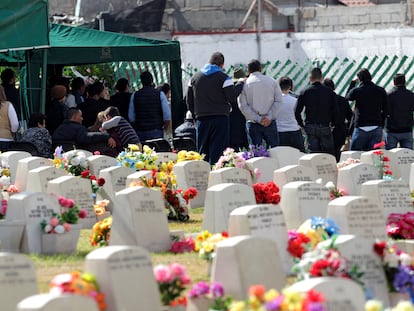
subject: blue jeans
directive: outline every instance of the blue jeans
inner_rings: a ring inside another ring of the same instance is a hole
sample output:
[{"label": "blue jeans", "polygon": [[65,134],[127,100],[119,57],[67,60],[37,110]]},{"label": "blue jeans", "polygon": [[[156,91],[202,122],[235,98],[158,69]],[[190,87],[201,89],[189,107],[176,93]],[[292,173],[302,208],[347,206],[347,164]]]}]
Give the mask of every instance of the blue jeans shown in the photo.
[{"label": "blue jeans", "polygon": [[137,131],[137,135],[138,135],[141,142],[152,139],[163,138],[163,130],[161,129],[152,129],[154,130],[144,131]]},{"label": "blue jeans", "polygon": [[387,131],[385,134],[386,144],[386,149],[389,150],[397,147],[398,142],[400,146],[400,148],[404,148],[413,149],[413,133],[411,132],[399,133],[392,133]]},{"label": "blue jeans", "polygon": [[383,132],[381,127],[377,127],[376,129],[367,132],[362,130],[359,128],[355,128],[351,137],[350,150],[363,151],[369,151],[373,149],[374,144],[376,144],[382,141],[382,138]]},{"label": "blue jeans", "polygon": [[262,145],[263,140],[264,140],[268,148],[275,147],[279,145],[279,137],[275,120],[272,120],[271,124],[267,128],[257,123],[252,122],[248,121],[246,123],[247,135],[248,141],[250,145],[255,145],[257,146]]},{"label": "blue jeans", "polygon": [[293,131],[281,132],[277,133],[279,134],[280,146],[289,146],[298,149],[302,152],[305,152],[303,135],[302,134],[301,130],[296,130],[298,131]]},{"label": "blue jeans", "polygon": [[209,162],[212,165],[216,163],[222,154],[225,149],[229,146],[229,118],[226,116],[211,116],[209,117],[203,117],[199,118],[196,122],[196,128],[197,148],[199,153],[205,155],[205,160]]},{"label": "blue jeans", "polygon": [[322,125],[316,124],[307,124],[305,127],[305,131],[307,135],[308,139],[308,147],[311,153],[323,152],[332,154],[333,156],[335,153],[334,144],[332,132],[330,127]]},{"label": "blue jeans", "polygon": [[12,142],[13,141],[0,141],[0,150],[1,152],[5,152],[8,151]]}]

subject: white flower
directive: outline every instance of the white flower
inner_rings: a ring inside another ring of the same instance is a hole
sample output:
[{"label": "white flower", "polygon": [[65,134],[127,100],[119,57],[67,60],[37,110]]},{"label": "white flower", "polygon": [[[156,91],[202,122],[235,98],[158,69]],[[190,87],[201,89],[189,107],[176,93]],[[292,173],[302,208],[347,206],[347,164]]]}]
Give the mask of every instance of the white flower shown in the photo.
[{"label": "white flower", "polygon": [[405,253],[401,253],[399,257],[399,258],[401,261],[402,265],[409,266],[411,266],[412,260],[411,256],[409,254]]},{"label": "white flower", "polygon": [[398,267],[399,263],[399,257],[395,252],[389,253],[391,252],[385,252],[384,258],[384,262],[386,262],[389,266],[390,267]]},{"label": "white flower", "polygon": [[55,231],[57,234],[61,234],[65,232],[65,228],[61,225],[58,225],[55,227]]},{"label": "white flower", "polygon": [[336,188],[333,182],[331,181],[330,181],[326,183],[325,187],[329,188],[327,189]]},{"label": "white flower", "polygon": [[47,233],[51,232],[53,228],[50,224],[47,224],[44,228],[44,232]]},{"label": "white flower", "polygon": [[322,184],[322,178],[318,178],[315,182],[315,183]]},{"label": "white flower", "polygon": [[4,186],[4,187],[8,187],[10,184],[10,176],[1,176],[0,179],[0,184]]}]

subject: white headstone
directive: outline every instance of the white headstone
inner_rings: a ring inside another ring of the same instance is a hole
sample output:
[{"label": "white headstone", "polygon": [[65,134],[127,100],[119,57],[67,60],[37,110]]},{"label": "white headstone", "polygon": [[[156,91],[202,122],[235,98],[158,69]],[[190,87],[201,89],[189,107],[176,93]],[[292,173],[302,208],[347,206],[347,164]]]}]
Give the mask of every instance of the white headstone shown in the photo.
[{"label": "white headstone", "polygon": [[305,221],[313,216],[326,217],[327,207],[330,200],[328,189],[324,185],[308,182],[292,182],[285,185],[282,189],[280,206],[283,212],[288,230],[296,229]]},{"label": "white headstone", "polygon": [[115,198],[115,193],[124,189],[128,186],[126,182],[127,180],[127,176],[136,172],[134,169],[129,168],[125,167],[118,166],[116,167],[111,167],[101,170],[98,177],[105,179],[105,183],[102,188],[98,193],[97,196],[98,199],[108,199],[110,202],[107,208],[110,211],[112,211],[114,206],[116,197]]},{"label": "white headstone", "polygon": [[389,165],[393,175],[395,179],[401,179],[408,183],[409,181],[411,164],[414,163],[414,151],[410,149],[404,148],[396,148],[389,150],[388,155],[390,159]]},{"label": "white headstone", "polygon": [[212,186],[224,183],[234,183],[243,184],[251,186],[252,184],[252,178],[250,172],[247,170],[242,168],[228,167],[224,167],[226,168],[221,168],[210,172],[208,182],[208,188],[212,187]]},{"label": "white headstone", "polygon": [[42,253],[42,232],[40,224],[42,220],[49,221],[53,213],[60,214],[60,208],[56,197],[43,193],[37,193],[23,192],[12,195],[8,202],[7,219],[22,220],[24,221],[26,225],[24,230],[21,248],[22,252],[29,253]]},{"label": "white headstone", "polygon": [[36,276],[36,270],[33,262],[27,256],[19,254],[0,253],[0,289],[1,311],[15,311],[18,302],[27,297],[38,293],[38,288]]},{"label": "white headstone", "polygon": [[260,284],[268,288],[282,289],[285,285],[285,278],[276,243],[270,239],[260,237],[248,236],[237,236],[218,242],[216,246],[216,255],[213,260],[212,273],[212,281],[221,283],[226,293],[236,299],[240,300],[248,298],[248,290],[251,285]]},{"label": "white headstone", "polygon": [[152,171],[146,170],[141,170],[127,176],[126,185],[128,187],[134,182],[141,182],[143,178],[147,179],[148,181],[152,176]]},{"label": "white headstone", "polygon": [[335,221],[340,229],[341,234],[352,234],[358,237],[362,237],[374,239],[386,240],[387,237],[385,227],[386,221],[384,217],[383,209],[379,206],[377,202],[371,198],[359,196],[344,196],[331,201],[328,205],[327,217]]},{"label": "white headstone", "polygon": [[299,159],[299,164],[303,166],[309,167],[313,169],[317,178],[322,178],[322,183],[324,184],[330,181],[332,181],[335,185],[337,181],[337,165],[336,158],[332,155],[325,153],[315,153],[311,154],[307,154],[303,156]]},{"label": "white headstone", "polygon": [[109,246],[92,251],[86,256],[85,267],[85,271],[93,274],[96,278],[101,290],[105,295],[105,301],[107,305],[107,310],[152,310],[156,311],[161,310],[160,296],[153,272],[150,254],[143,248],[139,247],[117,246]]},{"label": "white headstone", "polygon": [[354,163],[356,164],[351,164],[343,168],[338,169],[338,173],[337,188],[345,191],[346,195],[360,195],[361,191],[361,186],[365,181],[375,180],[379,178],[379,173],[378,168],[373,165],[364,163]]},{"label": "white headstone", "polygon": [[110,245],[120,245],[141,246],[153,252],[161,252],[169,250],[171,245],[167,217],[161,192],[145,187],[138,186],[122,190],[116,194],[117,198],[113,213],[113,222],[111,230],[111,234]]},{"label": "white headstone", "polygon": [[94,201],[92,195],[91,181],[89,179],[83,178],[76,176],[63,176],[49,181],[48,188],[48,193],[54,194],[57,196],[62,196],[66,198],[73,199],[80,209],[83,209],[87,211],[87,216],[83,219],[79,219],[79,224],[81,224],[83,228],[92,228],[96,221],[96,215],[93,207]]},{"label": "white headstone", "polygon": [[300,292],[305,293],[313,289],[314,290],[319,292],[325,296],[327,311],[365,311],[365,297],[363,287],[357,283],[349,279],[344,278],[326,277],[321,277],[319,278],[312,278],[298,282],[289,287],[289,289]]},{"label": "white headstone", "polygon": [[[94,154],[90,151],[82,149],[77,149],[76,148],[77,152],[82,152],[85,156],[87,158],[93,155]],[[67,152],[71,152],[74,150],[66,150],[65,154],[64,152],[63,155],[64,157]]]},{"label": "white headstone", "polygon": [[394,180],[372,180],[374,181],[369,181],[362,184],[361,195],[364,196],[369,197],[376,201],[383,210],[384,217],[387,219],[390,213],[406,213],[413,210],[412,209],[411,195],[408,184],[404,181]]},{"label": "white headstone", "polygon": [[[388,295],[388,289],[387,280],[384,271],[383,265],[379,256],[374,251],[373,245],[376,241],[374,239],[370,239],[359,237],[352,235],[339,235],[335,240],[335,245],[343,256],[347,259],[347,266],[351,268],[357,266],[360,272],[364,272],[360,280],[364,283],[364,288],[366,299],[374,299],[381,300],[386,308],[389,306]],[[323,245],[329,246],[332,241],[328,240],[321,243]]]},{"label": "white headstone", "polygon": [[413,191],[414,189],[414,163],[412,163],[410,167],[410,171],[409,186],[411,191]]},{"label": "white headstone", "polygon": [[64,294],[60,295],[48,294],[40,294],[38,295],[30,296],[19,302],[16,309],[12,309],[18,311],[57,311],[55,310],[64,311],[98,311],[99,309],[97,303],[90,297],[80,295],[72,294]]},{"label": "white headstone", "polygon": [[211,170],[210,165],[208,162],[200,160],[194,160],[190,161],[184,161],[176,163],[173,168],[173,172],[175,173],[177,182],[178,188],[187,189],[191,187],[196,188],[198,193],[197,196],[189,201],[189,205],[193,208],[198,207],[204,207],[205,198],[208,185],[208,181],[210,170]]},{"label": "white headstone", "polygon": [[304,181],[311,182],[316,180],[316,176],[312,168],[308,167],[305,167],[301,165],[288,165],[278,169],[273,172],[273,182],[281,188],[285,185],[290,182],[299,181]]},{"label": "white headstone", "polygon": [[229,224],[229,236],[249,235],[268,238],[269,238],[275,241],[277,246],[280,259],[286,275],[290,274],[293,263],[292,258],[287,252],[288,242],[288,234],[283,214],[279,206],[271,204],[260,204],[256,205],[250,205],[237,208],[230,213]]},{"label": "white headstone", "polygon": [[[372,151],[363,152],[361,155],[361,162],[374,165],[378,165],[379,157],[375,152],[379,151],[377,150],[370,150]],[[383,155],[389,157],[389,150],[385,150],[381,149]]]},{"label": "white headstone", "polygon": [[269,149],[269,153],[271,158],[275,158],[278,162],[280,168],[281,168],[288,165],[295,165],[299,164],[299,160],[304,154],[299,150],[295,148],[287,146],[280,146]]},{"label": "white headstone", "polygon": [[52,159],[48,159],[40,157],[27,157],[29,158],[25,158],[18,161],[16,172],[15,184],[19,191],[20,192],[26,191],[28,172],[33,169],[44,166],[54,166]]},{"label": "white headstone", "polygon": [[10,168],[10,171],[11,183],[14,183],[15,181],[16,172],[17,168],[18,161],[25,158],[31,157],[31,155],[29,152],[21,151],[8,151],[0,154],[1,166]]},{"label": "white headstone", "polygon": [[177,160],[177,153],[171,152],[157,152],[157,159],[155,162],[156,165],[158,165],[163,162],[167,162],[168,163],[170,161],[176,162]]},{"label": "white headstone", "polygon": [[259,177],[254,181],[256,182],[265,183],[273,180],[273,171],[278,169],[279,167],[278,161],[276,159],[268,157],[255,157],[246,161],[246,164],[253,173],[257,168],[259,175]]},{"label": "white headstone", "polygon": [[241,184],[236,184],[224,183],[226,184],[221,184],[211,187],[207,190],[205,204],[203,223],[203,230],[207,230],[213,233],[216,233],[228,230],[228,220],[231,212],[238,207],[256,204],[256,201],[253,188],[249,186]]},{"label": "white headstone", "polygon": [[340,161],[341,162],[345,161],[350,158],[355,159],[360,159],[363,152],[362,151],[348,150],[349,151],[345,151],[341,152]]},{"label": "white headstone", "polygon": [[29,171],[27,179],[26,191],[37,192],[43,192],[47,193],[48,182],[56,178],[67,175],[67,172],[64,170],[56,167],[50,166],[42,166]]},{"label": "white headstone", "polygon": [[88,163],[88,167],[91,175],[99,176],[99,172],[103,169],[114,166],[117,166],[117,160],[114,158],[109,156],[103,155],[93,155],[87,158]]}]

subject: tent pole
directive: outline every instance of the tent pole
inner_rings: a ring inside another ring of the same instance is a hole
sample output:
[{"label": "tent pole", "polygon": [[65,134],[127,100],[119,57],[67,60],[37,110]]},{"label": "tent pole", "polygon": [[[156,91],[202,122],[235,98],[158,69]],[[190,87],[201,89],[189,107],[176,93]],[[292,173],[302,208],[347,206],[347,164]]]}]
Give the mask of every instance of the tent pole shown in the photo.
[{"label": "tent pole", "polygon": [[40,111],[41,113],[45,113],[46,93],[47,70],[47,49],[43,49],[43,59],[42,70],[41,83],[40,102]]}]

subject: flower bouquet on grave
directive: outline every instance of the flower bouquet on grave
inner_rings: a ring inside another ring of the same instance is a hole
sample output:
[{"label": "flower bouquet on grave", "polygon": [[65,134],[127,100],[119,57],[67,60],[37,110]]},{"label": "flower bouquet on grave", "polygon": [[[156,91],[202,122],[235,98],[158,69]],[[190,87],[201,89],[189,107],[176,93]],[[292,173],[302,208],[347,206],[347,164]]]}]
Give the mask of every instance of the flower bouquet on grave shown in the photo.
[{"label": "flower bouquet on grave", "polygon": [[100,200],[95,202],[94,206],[93,206],[96,216],[101,216],[105,215],[106,211],[106,207],[109,205],[110,201],[106,199],[102,200]]},{"label": "flower bouquet on grave", "polygon": [[97,304],[99,310],[106,310],[105,297],[104,293],[100,291],[95,276],[89,273],[82,273],[78,271],[73,271],[75,272],[60,274],[55,276],[51,281],[49,287],[50,293],[56,295],[70,294],[86,296],[94,299]]},{"label": "flower bouquet on grave", "polygon": [[373,152],[373,153],[376,157],[374,160],[374,165],[378,168],[379,172],[379,179],[390,180],[394,179],[393,178],[392,173],[389,168],[389,166],[387,163],[391,160],[386,156],[384,156],[384,152],[378,148],[385,146],[385,142],[383,141],[379,143],[378,143],[373,146],[374,149],[378,149]]},{"label": "flower bouquet on grave", "polygon": [[287,250],[294,258],[298,259],[302,258],[303,254],[311,250],[315,249],[318,243],[334,237],[339,234],[339,229],[333,220],[327,218],[317,217],[313,217],[306,221],[299,227],[297,231],[291,229],[288,233],[289,238],[288,242],[288,246]]},{"label": "flower bouquet on grave", "polygon": [[334,236],[329,246],[325,247],[320,244],[314,249],[303,254],[301,259],[292,267],[292,272],[296,277],[298,281],[316,277],[325,277],[329,276],[346,278],[351,279],[360,284],[364,285],[360,279],[364,272],[360,272],[358,266],[349,267],[348,259],[341,255],[340,251],[334,246],[335,240],[335,236]]},{"label": "flower bouquet on grave", "polygon": [[270,154],[266,147],[262,145],[256,146],[258,145],[249,145],[249,148],[247,149],[242,149],[241,152],[242,157],[246,160],[248,160],[255,157],[270,157]]},{"label": "flower bouquet on grave", "polygon": [[336,187],[334,183],[331,181],[330,181],[324,185],[328,188],[330,197],[330,200],[334,200],[335,199],[346,195],[346,191],[342,189]]},{"label": "flower bouquet on grave", "polygon": [[43,232],[49,234],[62,234],[66,232],[70,232],[71,227],[69,223],[65,222],[61,217],[61,216],[55,213],[53,213],[51,218],[48,220],[43,219],[40,224],[42,231]]},{"label": "flower bouquet on grave", "polygon": [[212,261],[215,255],[216,245],[218,242],[226,239],[229,237],[228,233],[224,231],[220,233],[213,234],[206,230],[197,235],[195,243],[195,246],[194,250],[199,253],[199,257],[210,262]]},{"label": "flower bouquet on grave", "polygon": [[134,144],[129,144],[127,148],[123,151],[119,153],[116,159],[118,161],[118,165],[130,168],[136,169],[137,171],[142,170],[157,170],[158,166],[156,165],[156,161],[158,158],[157,154],[154,150],[144,144],[143,148],[143,152],[140,152],[139,146]]},{"label": "flower bouquet on grave", "polygon": [[349,165],[357,163],[361,163],[360,159],[348,158],[347,160],[337,163],[337,166],[338,170],[343,168]]},{"label": "flower bouquet on grave", "polygon": [[[10,196],[11,195],[19,192],[19,190],[16,185],[11,184],[10,177],[10,175],[6,175],[2,175],[0,178],[0,188],[2,196],[2,198],[8,200]],[[7,168],[8,174],[9,174],[9,170]]]},{"label": "flower bouquet on grave", "polygon": [[63,152],[62,146],[59,146],[55,149],[53,162],[56,167],[64,169],[70,174],[74,176],[79,176],[83,171],[87,169],[87,159],[85,153],[81,151],[75,149],[71,151],[64,153]]},{"label": "flower bouquet on grave", "polygon": [[92,193],[95,200],[97,192],[100,191],[105,183],[105,179],[103,178],[98,178],[94,175],[90,174],[90,171],[86,169],[87,170],[83,170],[80,175],[81,178],[89,179],[91,184]]},{"label": "flower bouquet on grave", "polygon": [[184,161],[197,160],[202,160],[204,159],[204,155],[201,155],[198,153],[199,152],[182,150],[178,152],[177,157],[177,163],[180,162]]},{"label": "flower bouquet on grave", "polygon": [[302,293],[286,288],[280,292],[274,289],[266,290],[264,286],[260,285],[254,285],[249,288],[249,295],[246,301],[233,301],[230,306],[229,311],[306,311],[326,311],[325,300],[324,296],[320,293],[314,290],[311,290],[305,293]]},{"label": "flower bouquet on grave", "polygon": [[182,237],[180,240],[178,236],[173,236],[172,239],[173,240],[172,245],[169,251],[176,254],[188,252],[194,252],[195,245],[195,241],[194,240],[191,236],[189,237]]},{"label": "flower bouquet on grave", "polygon": [[93,246],[107,246],[109,242],[110,238],[110,234],[112,223],[112,216],[107,217],[103,219],[104,220],[99,221],[93,226],[91,234],[89,238],[90,244]]},{"label": "flower bouquet on grave", "polygon": [[408,212],[406,213],[392,213],[388,216],[386,228],[388,236],[394,240],[399,240],[414,239],[414,212]]},{"label": "flower bouquet on grave", "polygon": [[273,204],[277,204],[280,202],[279,187],[273,182],[269,182],[265,183],[257,183],[253,184],[253,188],[257,204],[266,204],[264,203]]},{"label": "flower bouquet on grave", "polygon": [[186,297],[182,295],[185,290],[187,285],[191,283],[190,276],[187,274],[185,266],[177,263],[173,263],[168,265],[158,265],[153,268],[154,275],[157,282],[161,298],[162,305],[167,306],[187,305]]},{"label": "flower bouquet on grave", "polygon": [[84,219],[87,215],[87,211],[83,209],[80,209],[78,205],[76,204],[75,204],[74,200],[66,198],[62,196],[58,196],[58,201],[61,207],[61,212],[60,219],[64,222],[68,223],[69,224],[77,224],[79,219],[79,218]]},{"label": "flower bouquet on grave", "polygon": [[204,281],[200,281],[192,286],[192,287],[188,293],[188,297],[194,304],[206,302],[209,310],[220,311],[227,311],[229,308],[232,301],[231,297],[225,295],[223,286],[217,282],[213,282],[210,284]]}]

